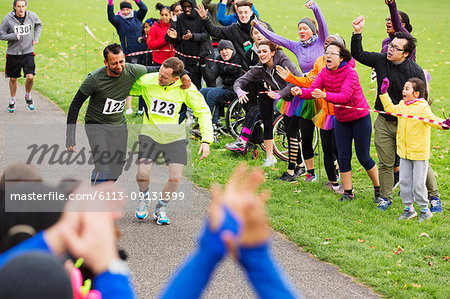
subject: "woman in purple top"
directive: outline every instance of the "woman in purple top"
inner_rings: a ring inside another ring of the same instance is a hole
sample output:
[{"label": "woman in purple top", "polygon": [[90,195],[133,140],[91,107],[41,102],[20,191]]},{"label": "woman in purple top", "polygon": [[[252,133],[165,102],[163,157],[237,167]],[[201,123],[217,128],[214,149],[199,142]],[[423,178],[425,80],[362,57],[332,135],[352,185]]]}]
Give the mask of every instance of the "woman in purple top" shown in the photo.
[{"label": "woman in purple top", "polygon": [[312,9],[318,24],[318,28],[314,25],[314,20],[306,17],[300,20],[298,24],[298,32],[300,37],[299,41],[290,40],[276,34],[262,27],[258,24],[254,27],[271,41],[292,51],[296,55],[300,67],[303,74],[308,73],[313,67],[315,61],[318,57],[322,56],[326,37],[328,36],[328,29],[323,15],[320,10],[318,5],[314,1],[310,1],[305,4],[307,8]]},{"label": "woman in purple top", "polygon": [[[317,58],[323,55],[323,51],[328,32],[327,26],[323,15],[320,10],[318,5],[313,1],[309,1],[304,5],[313,11],[318,25],[317,27],[313,19],[306,17],[301,19],[298,24],[298,32],[300,39],[299,41],[293,41],[273,33],[257,24],[255,28],[271,41],[286,48],[295,54],[298,60],[299,65],[305,77],[312,68]],[[302,145],[301,149],[305,164],[307,170],[306,179],[307,182],[312,182],[318,180],[314,168],[314,152],[312,144],[315,127],[311,115],[307,116],[301,113],[300,120],[300,127],[302,138]],[[306,100],[305,104],[310,105],[315,105],[311,102]],[[304,109],[305,112],[311,109]],[[302,173],[305,173],[304,167]]]},{"label": "woman in purple top", "polygon": [[[409,17],[406,13],[397,10],[397,8],[395,0],[385,0],[385,3],[388,5],[390,13],[390,17],[386,19],[386,30],[389,35],[390,36],[383,40],[382,45],[381,53],[387,53],[388,49],[388,45],[393,41],[395,32],[404,32],[409,34],[413,29],[410,23]],[[409,58],[415,61],[416,59],[416,49],[414,49],[410,55]]]}]

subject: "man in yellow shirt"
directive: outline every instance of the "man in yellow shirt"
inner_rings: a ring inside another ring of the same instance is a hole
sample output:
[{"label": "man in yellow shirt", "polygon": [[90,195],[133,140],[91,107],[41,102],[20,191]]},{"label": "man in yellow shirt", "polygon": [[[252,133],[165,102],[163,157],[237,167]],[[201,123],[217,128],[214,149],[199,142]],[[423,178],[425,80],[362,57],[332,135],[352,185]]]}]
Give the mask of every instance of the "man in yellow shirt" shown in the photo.
[{"label": "man in yellow shirt", "polygon": [[154,213],[153,217],[158,225],[166,225],[171,224],[166,214],[166,206],[171,198],[170,197],[178,188],[184,166],[187,164],[186,135],[183,123],[178,125],[179,111],[183,103],[192,109],[199,122],[202,135],[202,143],[198,153],[202,155],[200,159],[206,158],[210,153],[209,145],[213,140],[213,131],[210,111],[203,97],[194,85],[187,89],[181,89],[180,77],[184,68],[184,64],[180,59],[173,57],[164,61],[158,74],[147,74],[139,78],[135,83],[131,91],[131,95],[142,95],[145,101],[143,127],[139,136],[139,151],[138,155],[139,161],[138,172],[136,178],[140,190],[135,217],[139,219],[145,219],[148,215],[147,204],[150,199],[149,193],[150,173],[154,163],[162,152],[169,169],[169,178],[164,187]]}]

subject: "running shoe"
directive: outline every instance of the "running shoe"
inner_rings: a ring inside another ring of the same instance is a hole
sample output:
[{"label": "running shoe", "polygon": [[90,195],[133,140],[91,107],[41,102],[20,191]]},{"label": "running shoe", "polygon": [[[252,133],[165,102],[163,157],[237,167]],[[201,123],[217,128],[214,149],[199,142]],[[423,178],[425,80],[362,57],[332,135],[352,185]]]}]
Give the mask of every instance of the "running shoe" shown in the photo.
[{"label": "running shoe", "polygon": [[139,116],[143,116],[144,112],[144,110],[137,110],[137,115]]},{"label": "running shoe", "polygon": [[375,196],[374,203],[378,205],[379,203],[384,201],[388,199],[381,197],[376,197]]},{"label": "running shoe", "polygon": [[10,101],[10,102],[7,109],[9,111],[7,112],[14,113],[15,111],[15,101]]},{"label": "running shoe", "polygon": [[264,162],[262,166],[265,167],[273,167],[277,162],[276,158],[274,156],[271,158],[267,157]]},{"label": "running shoe", "polygon": [[384,211],[392,204],[392,201],[391,201],[387,199],[383,198],[383,200],[379,202],[378,207],[377,205],[377,209]]},{"label": "running shoe", "polygon": [[418,222],[424,222],[424,221],[433,217],[433,215],[431,211],[427,209],[426,211],[421,211],[420,216],[418,220]]},{"label": "running shoe", "polygon": [[139,192],[138,203],[138,207],[136,208],[135,217],[140,220],[143,219],[147,218],[148,214],[147,203],[148,205],[148,200],[145,199],[148,198],[148,192],[142,193],[144,192]]},{"label": "running shoe", "polygon": [[30,95],[30,97],[26,98],[28,97],[24,98],[26,99],[26,104],[29,110],[31,110],[31,111],[35,110],[35,106],[31,97]]},{"label": "running shoe", "polygon": [[170,220],[168,218],[164,207],[163,207],[155,209],[153,214],[153,218],[157,225],[168,225],[170,224]]},{"label": "running shoe", "polygon": [[399,220],[409,219],[413,218],[417,216],[417,212],[413,209],[405,209],[401,215],[398,219]]},{"label": "running shoe", "polygon": [[278,178],[283,181],[294,182],[296,181],[296,179],[295,175],[291,175],[287,172],[284,172],[282,176]]},{"label": "running shoe", "polygon": [[305,166],[298,166],[300,165],[296,166],[295,170],[294,171],[294,176],[297,177],[298,177],[306,173],[307,171]]},{"label": "running shoe", "polygon": [[246,147],[246,143],[242,140],[239,137],[238,139],[231,143],[226,144],[225,147],[230,150],[233,151],[245,151]]},{"label": "running shoe", "polygon": [[318,179],[316,174],[312,175],[309,173],[307,173],[306,176],[305,182],[313,182],[318,180],[316,179]]},{"label": "running shoe", "polygon": [[430,201],[430,211],[433,213],[438,213],[443,211],[441,200],[440,201],[439,197],[432,197]]},{"label": "running shoe", "polygon": [[329,181],[326,183],[326,187],[330,190],[342,195],[344,194],[344,189],[342,185],[341,184],[335,185]]},{"label": "running shoe", "polygon": [[350,201],[354,199],[354,194],[350,195],[346,193],[344,193],[342,197],[339,200],[342,202],[346,201]]}]

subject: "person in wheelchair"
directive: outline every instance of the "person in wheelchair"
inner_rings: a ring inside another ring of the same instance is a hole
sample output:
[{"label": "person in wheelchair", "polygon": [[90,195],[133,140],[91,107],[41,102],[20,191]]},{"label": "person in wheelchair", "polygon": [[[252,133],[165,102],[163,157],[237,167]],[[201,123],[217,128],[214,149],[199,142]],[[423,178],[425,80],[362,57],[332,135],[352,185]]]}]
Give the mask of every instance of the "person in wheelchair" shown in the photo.
[{"label": "person in wheelchair", "polygon": [[[236,79],[237,79],[245,73],[242,68],[237,66],[205,60],[209,52],[204,52],[200,54],[200,61],[202,73],[205,79],[213,81],[220,77],[222,81],[222,87],[208,87],[200,89],[200,92],[204,97],[210,109],[212,116],[213,125],[215,129],[221,128],[223,126],[219,120],[219,114],[223,114],[225,104],[236,98],[236,94],[233,89],[233,85]],[[227,40],[221,40],[218,45],[219,55],[214,59],[221,61],[228,62],[234,64],[241,65],[241,60],[237,54],[231,41]]]}]

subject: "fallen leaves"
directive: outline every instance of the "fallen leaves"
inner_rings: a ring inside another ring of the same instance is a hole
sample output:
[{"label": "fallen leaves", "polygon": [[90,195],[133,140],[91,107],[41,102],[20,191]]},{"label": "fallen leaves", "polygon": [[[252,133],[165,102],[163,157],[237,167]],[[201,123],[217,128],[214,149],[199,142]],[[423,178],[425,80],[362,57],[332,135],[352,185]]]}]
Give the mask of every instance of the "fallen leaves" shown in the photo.
[{"label": "fallen leaves", "polygon": [[433,263],[432,262],[428,262],[429,267],[430,266],[433,266]]},{"label": "fallen leaves", "polygon": [[419,238],[424,237],[425,237],[429,238],[430,236],[426,233],[421,233],[419,237]]},{"label": "fallen leaves", "polygon": [[394,254],[398,255],[402,252],[404,251],[402,247],[399,245],[398,246],[397,250],[393,250]]},{"label": "fallen leaves", "polygon": [[443,256],[443,261],[450,261],[450,257],[448,256]]},{"label": "fallen leaves", "polygon": [[367,241],[363,239],[358,239],[359,244],[360,243],[363,243]]}]

